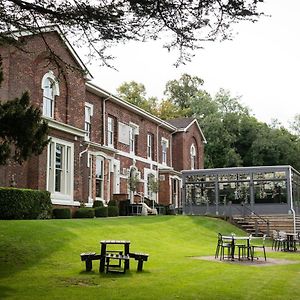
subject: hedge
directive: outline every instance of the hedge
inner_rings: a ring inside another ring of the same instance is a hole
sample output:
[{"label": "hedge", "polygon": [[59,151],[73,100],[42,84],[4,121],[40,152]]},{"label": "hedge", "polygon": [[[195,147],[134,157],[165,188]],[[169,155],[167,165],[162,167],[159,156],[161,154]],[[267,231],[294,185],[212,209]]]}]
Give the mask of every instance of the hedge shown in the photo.
[{"label": "hedge", "polygon": [[117,206],[108,206],[108,217],[112,217],[119,216],[119,210]]},{"label": "hedge", "polygon": [[108,207],[106,207],[102,206],[104,207],[99,207],[95,208],[95,216],[98,217],[108,217]]},{"label": "hedge", "polygon": [[52,212],[53,218],[58,219],[70,219],[71,217],[71,210],[68,208],[54,208]]},{"label": "hedge", "polygon": [[92,208],[79,208],[79,209],[75,211],[74,217],[77,218],[94,218],[95,214],[94,209]]},{"label": "hedge", "polygon": [[51,217],[51,212],[52,206],[50,197],[50,193],[47,191],[36,190],[26,189],[20,189],[14,188],[8,187],[10,188],[0,188],[0,219],[43,219]]},{"label": "hedge", "polygon": [[103,202],[100,200],[95,200],[93,204],[93,208],[102,207],[103,207]]}]

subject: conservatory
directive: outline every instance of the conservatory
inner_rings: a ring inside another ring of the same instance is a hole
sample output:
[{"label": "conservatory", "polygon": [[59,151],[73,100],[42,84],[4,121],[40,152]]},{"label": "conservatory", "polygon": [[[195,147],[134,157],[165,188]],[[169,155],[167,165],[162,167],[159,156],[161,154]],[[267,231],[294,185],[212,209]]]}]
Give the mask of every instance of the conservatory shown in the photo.
[{"label": "conservatory", "polygon": [[228,216],[244,214],[246,210],[259,214],[288,214],[299,215],[300,211],[300,173],[290,166],[264,166],[260,167],[243,167],[227,168],[207,169],[183,171],[183,214],[196,214],[223,215]]}]

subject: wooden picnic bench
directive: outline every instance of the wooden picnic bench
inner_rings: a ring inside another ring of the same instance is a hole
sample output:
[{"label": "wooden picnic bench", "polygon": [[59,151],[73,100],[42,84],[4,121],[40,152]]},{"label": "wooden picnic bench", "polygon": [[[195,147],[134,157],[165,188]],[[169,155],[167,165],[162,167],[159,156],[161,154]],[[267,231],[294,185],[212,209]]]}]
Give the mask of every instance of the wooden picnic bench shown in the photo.
[{"label": "wooden picnic bench", "polygon": [[[108,253],[105,255],[106,267],[106,273],[111,272],[125,273],[127,268],[126,265],[127,265],[126,262],[129,262],[129,255],[125,255],[117,253]],[[122,261],[124,261],[123,266],[122,268]],[[117,264],[116,262],[117,260]]]},{"label": "wooden picnic bench", "polygon": [[137,261],[138,261],[137,271],[142,271],[143,266],[143,262],[148,260],[149,255],[144,253],[137,253],[133,252],[135,253],[129,253],[129,257],[132,258],[133,258]]},{"label": "wooden picnic bench", "polygon": [[96,254],[95,252],[90,252],[92,253],[82,253],[80,254],[81,258],[81,261],[85,261],[86,267],[86,271],[91,271],[92,269],[92,261],[95,260],[100,260],[101,256],[100,254]]}]

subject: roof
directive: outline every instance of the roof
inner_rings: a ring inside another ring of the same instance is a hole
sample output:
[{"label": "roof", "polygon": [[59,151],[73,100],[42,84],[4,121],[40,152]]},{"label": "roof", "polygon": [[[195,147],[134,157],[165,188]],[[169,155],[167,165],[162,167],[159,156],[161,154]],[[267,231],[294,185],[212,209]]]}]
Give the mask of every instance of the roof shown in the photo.
[{"label": "roof", "polygon": [[180,118],[166,121],[168,122],[168,123],[177,128],[177,132],[187,132],[187,131],[191,125],[192,126],[195,123],[199,130],[204,143],[207,143],[206,139],[198,122],[196,118],[191,117],[189,118]]},{"label": "roof", "polygon": [[104,100],[108,100],[117,104],[139,115],[144,117],[149,120],[150,120],[155,123],[160,127],[162,127],[172,132],[176,132],[176,127],[171,124],[170,123],[159,118],[144,110],[137,106],[122,99],[103,89],[91,82],[86,82],[86,86],[87,90],[96,95],[98,95],[105,98]]},{"label": "roof", "polygon": [[86,74],[86,79],[90,81],[93,77],[88,69],[74,49],[73,47],[64,34],[58,25],[49,25],[51,26],[40,27],[37,32],[25,31],[27,30],[15,31],[11,32],[11,35],[16,39],[20,38],[21,37],[30,36],[36,34],[41,34],[45,33],[56,32],[63,41],[69,51],[69,52],[74,59],[75,61]]},{"label": "roof", "polygon": [[184,129],[188,127],[195,119],[196,118],[180,118],[176,119],[168,120],[166,121],[175,127],[179,129]]}]

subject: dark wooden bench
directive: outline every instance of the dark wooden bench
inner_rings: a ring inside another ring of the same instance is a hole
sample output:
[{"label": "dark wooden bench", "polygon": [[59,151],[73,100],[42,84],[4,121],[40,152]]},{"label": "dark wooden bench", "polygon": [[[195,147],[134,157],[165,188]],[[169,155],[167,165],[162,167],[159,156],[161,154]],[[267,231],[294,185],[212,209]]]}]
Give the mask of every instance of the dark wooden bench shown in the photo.
[{"label": "dark wooden bench", "polygon": [[129,253],[129,257],[132,258],[133,258],[138,261],[137,271],[142,271],[143,267],[143,262],[148,260],[149,255],[144,253]]},{"label": "dark wooden bench", "polygon": [[[125,255],[118,253],[108,253],[105,255],[106,265],[106,273],[111,272],[125,273],[126,271],[126,261],[129,261],[129,255]],[[122,261],[124,262],[122,268]],[[114,262],[118,261],[117,262],[117,263]]]},{"label": "dark wooden bench", "polygon": [[82,253],[80,254],[81,258],[81,261],[85,261],[86,265],[86,271],[91,271],[92,269],[92,261],[95,260],[100,260],[101,256],[100,254],[96,254],[95,252],[90,252],[92,253]]}]

